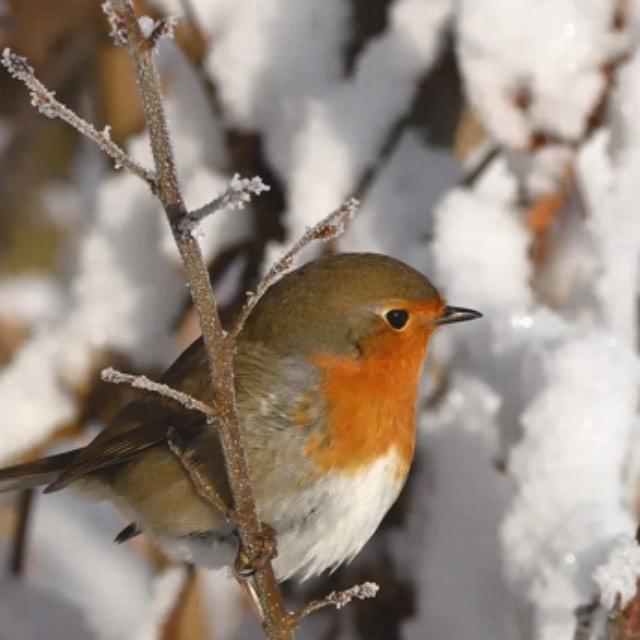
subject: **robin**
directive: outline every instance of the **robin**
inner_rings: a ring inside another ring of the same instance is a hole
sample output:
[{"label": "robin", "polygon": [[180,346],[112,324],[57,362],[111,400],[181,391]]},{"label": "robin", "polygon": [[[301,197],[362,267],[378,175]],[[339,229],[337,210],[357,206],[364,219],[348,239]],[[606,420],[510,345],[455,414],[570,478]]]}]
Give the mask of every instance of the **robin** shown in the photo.
[{"label": "robin", "polygon": [[[250,315],[238,339],[234,364],[239,422],[259,517],[276,532],[278,553],[273,566],[279,581],[294,575],[304,578],[336,567],[354,557],[373,534],[403,487],[414,455],[416,401],[421,370],[430,336],[442,325],[481,317],[478,311],[449,306],[425,277],[400,261],[381,255],[363,253],[327,256],[289,273],[267,291]],[[220,445],[215,430],[202,415],[156,394],[146,393],[122,409],[111,424],[85,447],[0,471],[0,491],[46,485],[49,492],[73,485],[110,498],[135,520],[116,539],[122,541],[142,531],[150,533],[170,556],[207,566],[232,564],[238,545],[233,525],[196,493],[192,481],[167,444],[168,429],[176,430],[186,453],[229,505],[231,501]],[[205,352],[200,338],[184,351],[162,378],[164,383],[211,404],[215,401],[209,386]]]}]

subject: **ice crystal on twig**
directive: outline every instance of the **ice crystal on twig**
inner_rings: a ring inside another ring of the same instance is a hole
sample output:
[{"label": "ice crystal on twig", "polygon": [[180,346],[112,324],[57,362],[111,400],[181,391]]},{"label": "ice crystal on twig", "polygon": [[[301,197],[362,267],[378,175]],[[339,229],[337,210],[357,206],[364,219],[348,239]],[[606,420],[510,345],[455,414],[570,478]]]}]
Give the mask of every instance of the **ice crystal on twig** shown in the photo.
[{"label": "ice crystal on twig", "polygon": [[210,423],[218,415],[214,408],[199,400],[183,392],[177,390],[167,385],[156,382],[143,375],[138,376],[121,372],[113,368],[109,367],[101,371],[101,378],[103,381],[115,384],[127,384],[135,388],[150,391],[174,401],[188,409],[200,412],[206,416]]},{"label": "ice crystal on twig", "polygon": [[97,145],[114,160],[115,164],[126,168],[147,182],[151,189],[155,189],[156,178],[153,172],[143,167],[127,155],[125,151],[112,141],[110,135],[110,127],[105,127],[101,133],[95,127],[80,117],[73,111],[56,99],[54,92],[50,91],[35,75],[32,67],[28,64],[27,59],[5,48],[2,53],[0,60],[11,76],[22,82],[30,90],[31,104],[38,109],[41,113],[50,118],[58,118],[66,122]]},{"label": "ice crystal on twig", "polygon": [[125,23],[122,17],[109,0],[108,0],[102,4],[102,9],[108,20],[110,27],[110,35],[116,44],[124,48],[128,47],[128,41]]},{"label": "ice crystal on twig", "polygon": [[251,178],[243,178],[238,174],[234,174],[227,189],[213,200],[205,205],[195,210],[189,212],[179,223],[179,230],[183,233],[191,233],[202,219],[225,208],[240,210],[251,201],[252,197],[270,190],[270,186],[264,183],[258,175]]},{"label": "ice crystal on twig", "polygon": [[138,23],[144,36],[153,47],[164,37],[170,38],[174,37],[175,28],[179,18],[178,16],[172,15],[156,20],[148,16],[142,16],[138,19]]},{"label": "ice crystal on twig", "polygon": [[318,610],[330,606],[335,606],[338,610],[344,607],[355,599],[360,600],[375,598],[379,590],[379,585],[372,582],[366,582],[342,591],[334,591],[320,599],[314,600],[300,610],[296,615],[298,621]]}]

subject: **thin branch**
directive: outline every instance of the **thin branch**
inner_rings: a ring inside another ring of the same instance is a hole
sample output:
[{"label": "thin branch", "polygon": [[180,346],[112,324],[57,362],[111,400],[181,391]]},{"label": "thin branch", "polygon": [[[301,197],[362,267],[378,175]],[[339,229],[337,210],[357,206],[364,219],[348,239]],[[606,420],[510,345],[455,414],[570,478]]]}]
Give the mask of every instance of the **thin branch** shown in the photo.
[{"label": "thin branch", "polygon": [[243,178],[238,174],[234,174],[228,188],[220,195],[205,205],[186,214],[179,223],[179,228],[182,233],[192,233],[195,228],[201,220],[210,215],[225,208],[236,209],[243,209],[245,205],[251,201],[253,195],[259,195],[263,192],[269,191],[270,187],[264,183],[258,175],[251,178]]},{"label": "thin branch", "polygon": [[188,475],[198,495],[207,502],[213,505],[224,515],[225,519],[231,522],[234,520],[234,512],[215,489],[212,484],[201,471],[183,447],[178,433],[175,428],[169,427],[167,435],[167,442],[170,449],[179,461]]},{"label": "thin branch", "polygon": [[212,423],[219,417],[219,413],[211,406],[183,392],[177,390],[164,384],[154,381],[143,375],[134,375],[121,372],[111,367],[101,370],[101,379],[106,382],[114,384],[127,384],[135,388],[152,392],[174,401],[187,409],[197,411],[206,416],[208,422]]},{"label": "thin branch", "polygon": [[375,597],[380,589],[378,584],[371,582],[366,582],[360,585],[356,585],[348,589],[341,591],[334,591],[322,598],[311,601],[298,612],[294,614],[297,624],[304,618],[314,612],[329,606],[335,606],[338,610],[351,603],[354,599],[361,600],[370,599]]},{"label": "thin branch", "polygon": [[463,177],[458,184],[458,186],[468,188],[473,187],[476,183],[484,174],[487,169],[491,166],[493,162],[501,154],[501,149],[498,145],[493,145],[488,147],[481,157],[468,172]]},{"label": "thin branch", "polygon": [[13,537],[11,554],[9,561],[9,571],[13,576],[18,576],[23,573],[28,545],[27,542],[30,521],[33,510],[34,504],[35,493],[33,489],[26,489],[19,494],[17,507],[18,513],[18,518]]},{"label": "thin branch", "polygon": [[595,600],[587,604],[577,607],[574,611],[576,619],[576,626],[574,632],[573,640],[589,640],[591,639],[594,626],[594,618],[600,606],[598,599]]},{"label": "thin branch", "polygon": [[314,226],[308,229],[294,245],[282,256],[277,260],[262,279],[253,293],[249,294],[246,302],[238,314],[229,335],[229,340],[235,340],[241,331],[249,315],[257,303],[267,290],[285,274],[292,266],[296,258],[304,248],[314,241],[319,240],[327,242],[339,236],[344,232],[345,226],[355,215],[359,208],[359,200],[351,198],[324,218]]},{"label": "thin branch", "polygon": [[110,138],[110,127],[106,127],[101,132],[55,98],[54,92],[49,90],[34,76],[34,71],[25,58],[14,53],[8,48],[4,48],[0,60],[11,76],[23,82],[30,91],[31,103],[39,112],[51,119],[59,118],[91,140],[113,159],[116,168],[123,167],[144,180],[155,193],[156,179],[154,173],[140,165]]}]

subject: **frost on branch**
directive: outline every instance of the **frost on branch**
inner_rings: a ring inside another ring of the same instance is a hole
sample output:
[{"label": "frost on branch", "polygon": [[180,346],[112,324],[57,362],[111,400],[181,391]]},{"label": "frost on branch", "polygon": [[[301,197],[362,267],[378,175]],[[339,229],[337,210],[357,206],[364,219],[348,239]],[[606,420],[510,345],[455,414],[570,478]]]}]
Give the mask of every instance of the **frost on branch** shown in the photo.
[{"label": "frost on branch", "polygon": [[185,393],[172,388],[170,386],[156,382],[143,375],[134,375],[123,373],[111,367],[101,370],[101,378],[103,381],[115,384],[128,384],[134,388],[148,391],[159,395],[169,399],[183,406],[187,409],[197,411],[205,415],[208,421],[212,422],[218,415],[214,408],[197,399]]},{"label": "frost on branch", "polygon": [[635,539],[627,536],[621,536],[615,543],[609,554],[605,563],[597,568],[592,577],[600,589],[600,601],[609,611],[617,606],[624,608],[636,594],[640,577],[640,547]]},{"label": "frost on branch", "polygon": [[24,83],[30,90],[31,104],[42,114],[51,119],[55,118],[58,114],[53,107],[55,100],[54,93],[50,91],[35,77],[33,68],[28,64],[27,59],[12,52],[9,48],[5,48],[2,53],[1,60],[3,65],[13,77]]},{"label": "frost on branch", "polygon": [[131,158],[116,144],[111,139],[109,126],[105,127],[101,133],[95,127],[81,118],[74,112],[56,99],[54,93],[45,87],[34,74],[34,71],[25,58],[14,53],[10,49],[5,48],[0,59],[2,63],[12,76],[25,84],[30,91],[31,102],[41,113],[49,118],[58,118],[66,122],[80,133],[90,139],[114,160],[116,168],[124,167],[141,178],[153,189],[155,185],[155,177],[152,171],[146,169]]},{"label": "frost on branch", "polygon": [[138,20],[140,28],[144,36],[153,48],[160,40],[165,37],[170,39],[174,37],[174,33],[178,20],[178,16],[170,16],[157,20],[152,19],[148,16],[141,16]]},{"label": "frost on branch", "polygon": [[124,21],[111,2],[108,0],[102,4],[102,9],[108,20],[110,27],[110,35],[116,44],[121,47],[126,48],[128,44],[126,29]]},{"label": "frost on branch", "polygon": [[188,213],[179,223],[179,228],[181,233],[191,233],[201,220],[212,214],[225,208],[233,210],[240,210],[244,209],[245,205],[251,202],[252,197],[259,195],[270,190],[270,186],[265,184],[259,176],[255,176],[252,178],[243,178],[238,174],[234,174],[227,189],[219,196],[212,201],[203,206]]},{"label": "frost on branch", "polygon": [[320,609],[330,606],[334,606],[338,609],[341,609],[349,604],[354,600],[362,600],[375,598],[380,588],[378,584],[371,582],[366,582],[341,591],[335,591],[317,600],[312,601],[295,615],[299,620]]}]

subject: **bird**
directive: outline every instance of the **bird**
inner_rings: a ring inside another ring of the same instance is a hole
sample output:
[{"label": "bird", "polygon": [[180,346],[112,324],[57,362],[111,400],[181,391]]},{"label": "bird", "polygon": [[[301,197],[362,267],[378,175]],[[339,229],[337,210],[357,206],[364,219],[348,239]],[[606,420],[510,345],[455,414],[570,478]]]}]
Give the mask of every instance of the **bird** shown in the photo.
[{"label": "bird", "polygon": [[[294,577],[303,579],[332,570],[353,559],[372,536],[404,486],[414,456],[419,382],[430,338],[440,326],[482,317],[478,311],[449,305],[425,276],[397,259],[375,253],[344,253],[325,256],[287,273],[267,290],[249,315],[239,335],[233,365],[239,426],[258,516],[276,534],[277,552],[272,564],[278,581]],[[168,444],[168,430],[176,431],[185,454],[228,505],[232,503],[221,446],[215,428],[204,415],[148,390],[121,409],[112,421],[87,446],[0,470],[0,492],[46,485],[45,493],[73,487],[96,499],[109,498],[133,521],[115,539],[120,543],[142,532],[150,534],[169,557],[207,567],[231,566],[239,545],[235,526],[196,492],[192,480]],[[179,356],[162,377],[163,383],[214,406],[204,346],[200,337]]]}]

